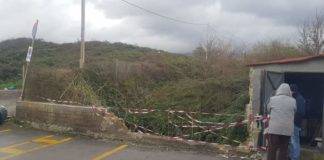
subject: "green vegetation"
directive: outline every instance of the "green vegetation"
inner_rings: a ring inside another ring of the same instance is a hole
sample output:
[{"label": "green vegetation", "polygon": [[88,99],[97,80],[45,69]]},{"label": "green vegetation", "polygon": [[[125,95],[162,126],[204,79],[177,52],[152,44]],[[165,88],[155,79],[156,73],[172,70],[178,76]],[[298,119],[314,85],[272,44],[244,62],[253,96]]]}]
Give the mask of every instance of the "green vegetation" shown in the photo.
[{"label": "green vegetation", "polygon": [[4,82],[0,83],[0,89],[6,89],[4,88],[10,89],[14,89],[21,88],[21,80],[15,80],[17,81],[13,81],[9,82],[11,81],[7,82]]},{"label": "green vegetation", "polygon": [[[186,138],[211,142],[227,143],[236,145],[236,141],[244,141],[247,137],[247,130],[246,125],[240,125],[233,128],[216,130],[212,132],[202,132],[203,128],[182,128],[177,126],[203,125],[207,128],[212,128],[205,122],[222,123],[228,124],[244,119],[245,106],[248,102],[248,69],[245,65],[246,59],[236,55],[229,44],[211,51],[207,62],[204,57],[204,52],[200,46],[193,55],[182,55],[120,43],[98,42],[87,42],[86,68],[82,71],[78,70],[79,43],[56,44],[37,40],[29,73],[27,78],[26,93],[26,99],[41,101],[47,98],[58,100],[64,100],[77,102],[87,105],[105,106],[124,120],[129,128],[135,131],[152,132],[162,135],[173,136],[185,136]],[[21,79],[21,67],[24,61],[26,49],[31,40],[27,39],[15,39],[5,41],[0,43],[0,74],[0,82],[15,82]],[[157,111],[147,114],[130,114],[127,109],[154,109]],[[171,114],[165,110],[182,110],[190,113]],[[206,115],[205,113],[219,113],[225,115]],[[288,50],[289,55],[296,50]],[[268,56],[266,51],[262,57]],[[199,122],[193,122],[194,118]]]}]

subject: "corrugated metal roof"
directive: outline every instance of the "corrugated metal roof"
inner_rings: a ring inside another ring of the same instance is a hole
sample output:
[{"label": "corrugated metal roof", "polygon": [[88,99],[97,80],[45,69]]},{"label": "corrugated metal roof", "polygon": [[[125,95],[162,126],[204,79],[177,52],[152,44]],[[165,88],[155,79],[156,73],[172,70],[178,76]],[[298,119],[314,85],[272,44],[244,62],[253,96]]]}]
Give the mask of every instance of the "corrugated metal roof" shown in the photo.
[{"label": "corrugated metal roof", "polygon": [[281,64],[296,63],[303,62],[311,60],[324,58],[324,54],[319,54],[321,55],[309,56],[299,57],[293,58],[289,58],[278,60],[271,61],[265,62],[256,63],[248,64],[249,67],[260,66],[264,65],[277,64]]}]

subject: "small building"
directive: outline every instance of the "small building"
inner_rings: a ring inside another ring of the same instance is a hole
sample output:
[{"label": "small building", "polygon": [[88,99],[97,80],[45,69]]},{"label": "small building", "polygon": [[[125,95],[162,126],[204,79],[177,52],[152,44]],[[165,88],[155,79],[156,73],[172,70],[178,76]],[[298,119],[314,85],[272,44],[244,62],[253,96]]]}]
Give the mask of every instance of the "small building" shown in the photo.
[{"label": "small building", "polygon": [[[274,95],[275,91],[281,83],[296,84],[306,101],[306,115],[303,120],[301,136],[301,144],[308,147],[315,146],[321,140],[324,135],[323,118],[324,94],[324,55],[319,55],[315,56],[312,56],[293,58],[279,60],[260,63],[249,64],[250,70],[250,102],[248,106],[248,113],[250,120],[251,145],[258,147],[264,145],[264,140],[262,132],[264,128],[262,124],[256,121],[257,116],[267,115],[266,106],[267,102],[272,95]],[[322,147],[321,151],[324,151],[324,147]]]}]

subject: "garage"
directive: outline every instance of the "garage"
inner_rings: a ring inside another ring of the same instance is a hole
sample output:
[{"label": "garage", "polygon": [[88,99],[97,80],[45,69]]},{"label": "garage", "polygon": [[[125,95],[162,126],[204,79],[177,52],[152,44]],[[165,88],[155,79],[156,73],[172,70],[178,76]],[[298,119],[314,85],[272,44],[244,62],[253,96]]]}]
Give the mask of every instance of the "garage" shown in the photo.
[{"label": "garage", "polygon": [[298,87],[300,92],[306,101],[306,114],[303,118],[301,137],[301,146],[308,149],[324,151],[324,147],[321,147],[321,142],[324,136],[323,127],[324,88],[324,55],[318,55],[316,56],[311,56],[285,59],[273,61],[251,64],[249,64],[250,70],[250,102],[247,109],[250,119],[249,127],[250,131],[250,146],[256,148],[261,148],[265,145],[265,141],[263,135],[264,126],[262,122],[255,120],[266,115],[267,115],[266,105],[270,97],[274,95],[275,91],[281,83],[296,84]]}]

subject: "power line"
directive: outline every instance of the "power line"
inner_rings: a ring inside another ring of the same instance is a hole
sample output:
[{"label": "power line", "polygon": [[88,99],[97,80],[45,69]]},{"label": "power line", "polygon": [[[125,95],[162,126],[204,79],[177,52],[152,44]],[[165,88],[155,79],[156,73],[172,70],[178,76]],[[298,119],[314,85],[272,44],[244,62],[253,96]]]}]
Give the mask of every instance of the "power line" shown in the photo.
[{"label": "power line", "polygon": [[[146,12],[153,15],[169,20],[179,23],[187,24],[191,25],[202,26],[207,27],[207,33],[209,29],[210,29],[216,32],[220,32],[216,29],[216,27],[208,23],[199,23],[191,22],[174,18],[167,16],[161,14],[145,8],[137,4],[130,2],[126,0],[119,0],[133,7],[137,8]],[[234,35],[234,34],[227,31],[223,31],[221,32],[226,32],[227,34],[231,34],[231,36],[240,41],[244,43],[246,43],[242,39]],[[217,36],[221,36],[225,38],[227,37],[220,35],[219,35]]]},{"label": "power line", "polygon": [[174,18],[166,16],[150,10],[145,8],[133,3],[126,0],[119,0],[131,6],[135,7],[144,11],[153,15],[166,19],[176,22],[186,24],[192,25],[203,26],[208,26],[208,24],[200,23],[191,22],[187,21]]}]

